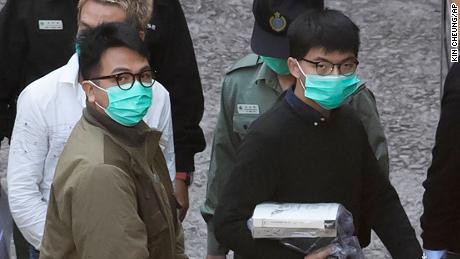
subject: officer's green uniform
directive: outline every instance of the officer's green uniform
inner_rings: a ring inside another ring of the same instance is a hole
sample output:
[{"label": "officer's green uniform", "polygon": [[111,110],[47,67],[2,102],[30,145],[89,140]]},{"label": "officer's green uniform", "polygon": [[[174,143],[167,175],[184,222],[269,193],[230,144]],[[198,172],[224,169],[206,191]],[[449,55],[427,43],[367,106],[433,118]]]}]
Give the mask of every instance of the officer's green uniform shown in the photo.
[{"label": "officer's green uniform", "polygon": [[[279,98],[283,92],[278,82],[277,75],[265,64],[261,60],[258,55],[250,54],[234,64],[226,74],[222,85],[221,106],[213,142],[212,151],[207,187],[206,200],[201,209],[202,214],[208,225],[208,255],[223,255],[227,254],[227,249],[219,245],[214,236],[212,217],[217,206],[219,193],[223,188],[235,164],[236,152],[251,123],[270,108]],[[375,98],[371,91],[362,84],[359,89],[348,101],[357,112],[368,134],[368,138],[384,174],[389,175],[388,152],[386,140],[376,106]]]}]

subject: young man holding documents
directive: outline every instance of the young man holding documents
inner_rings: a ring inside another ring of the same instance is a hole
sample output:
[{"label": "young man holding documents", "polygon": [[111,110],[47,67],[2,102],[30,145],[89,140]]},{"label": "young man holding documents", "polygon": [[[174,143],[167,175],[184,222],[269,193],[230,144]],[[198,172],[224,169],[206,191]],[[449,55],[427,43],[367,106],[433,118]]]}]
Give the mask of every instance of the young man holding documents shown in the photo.
[{"label": "young man holding documents", "polygon": [[253,239],[246,223],[252,215],[256,205],[265,202],[290,203],[339,203],[352,213],[355,229],[361,246],[369,245],[371,229],[376,232],[394,258],[421,258],[422,251],[396,192],[387,178],[382,174],[368,141],[366,132],[360,120],[348,105],[342,105],[356,90],[360,81],[355,72],[358,64],[357,56],[360,44],[358,27],[347,17],[339,11],[332,10],[316,11],[311,10],[301,15],[289,26],[290,55],[288,62],[290,72],[296,79],[296,83],[276,105],[253,123],[239,150],[236,166],[222,194],[215,216],[215,233],[218,241],[233,250],[235,254],[244,258],[304,258],[303,254],[282,246],[278,241],[267,239]]}]

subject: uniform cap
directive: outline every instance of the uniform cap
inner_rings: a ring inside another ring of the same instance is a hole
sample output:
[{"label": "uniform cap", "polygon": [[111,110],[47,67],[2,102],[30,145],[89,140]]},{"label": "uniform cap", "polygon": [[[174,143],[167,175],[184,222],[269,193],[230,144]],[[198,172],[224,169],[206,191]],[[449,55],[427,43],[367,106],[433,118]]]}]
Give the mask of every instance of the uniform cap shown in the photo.
[{"label": "uniform cap", "polygon": [[260,55],[281,58],[287,58],[289,55],[289,47],[287,35],[287,30],[289,25],[298,15],[307,10],[312,9],[324,9],[324,0],[254,0],[253,5],[253,11],[255,22],[251,42],[251,47],[254,53]]}]

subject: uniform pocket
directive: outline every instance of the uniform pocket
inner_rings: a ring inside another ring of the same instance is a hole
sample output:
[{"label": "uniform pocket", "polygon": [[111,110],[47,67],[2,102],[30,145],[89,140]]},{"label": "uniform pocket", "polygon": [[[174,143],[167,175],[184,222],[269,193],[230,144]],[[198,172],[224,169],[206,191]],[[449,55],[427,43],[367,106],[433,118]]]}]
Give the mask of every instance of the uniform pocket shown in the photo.
[{"label": "uniform pocket", "polygon": [[233,131],[239,134],[241,136],[239,137],[244,137],[247,133],[249,128],[253,121],[257,119],[259,117],[258,115],[234,114],[233,117]]}]

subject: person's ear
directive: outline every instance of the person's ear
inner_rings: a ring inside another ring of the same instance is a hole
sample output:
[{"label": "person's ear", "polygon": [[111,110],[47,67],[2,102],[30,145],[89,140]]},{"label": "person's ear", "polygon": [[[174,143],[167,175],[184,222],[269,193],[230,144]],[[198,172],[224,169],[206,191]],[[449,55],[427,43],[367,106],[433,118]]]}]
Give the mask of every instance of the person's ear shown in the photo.
[{"label": "person's ear", "polygon": [[293,76],[297,79],[300,79],[302,75],[301,70],[300,72],[299,66],[297,62],[298,62],[295,58],[291,57],[289,57],[287,61],[288,67],[291,74]]},{"label": "person's ear", "polygon": [[90,103],[94,103],[95,101],[94,87],[90,82],[86,80],[87,81],[83,81],[82,84],[83,89],[87,97],[87,99]]},{"label": "person's ear", "polygon": [[140,32],[139,30],[139,36],[143,42],[145,39],[145,30],[141,30]]}]

